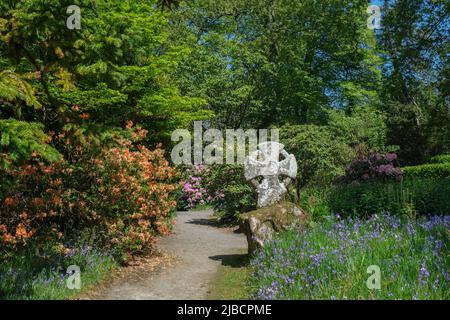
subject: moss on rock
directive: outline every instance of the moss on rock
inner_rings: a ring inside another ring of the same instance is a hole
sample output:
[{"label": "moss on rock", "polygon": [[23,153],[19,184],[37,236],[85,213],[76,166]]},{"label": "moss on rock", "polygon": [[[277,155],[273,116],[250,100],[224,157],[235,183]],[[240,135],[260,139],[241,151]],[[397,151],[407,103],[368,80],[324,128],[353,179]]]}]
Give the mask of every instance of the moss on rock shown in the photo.
[{"label": "moss on rock", "polygon": [[265,242],[271,240],[276,233],[282,232],[291,228],[296,227],[304,228],[307,224],[309,220],[309,216],[304,212],[292,203],[288,202],[280,202],[282,203],[275,204],[252,211],[247,213],[241,214],[239,220],[241,228],[247,236],[248,248],[249,254],[253,254],[258,249],[263,247]]}]

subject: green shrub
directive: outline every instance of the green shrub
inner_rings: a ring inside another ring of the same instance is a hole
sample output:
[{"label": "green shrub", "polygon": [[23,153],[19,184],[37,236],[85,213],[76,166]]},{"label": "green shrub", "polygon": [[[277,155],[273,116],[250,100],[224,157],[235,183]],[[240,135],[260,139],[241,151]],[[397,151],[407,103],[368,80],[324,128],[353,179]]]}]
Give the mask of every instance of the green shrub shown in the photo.
[{"label": "green shrub", "polygon": [[209,193],[212,198],[212,203],[217,214],[223,222],[236,222],[239,214],[245,212],[253,210],[256,208],[256,194],[253,187],[243,176],[244,171],[242,165],[212,165],[210,171],[210,175],[206,178],[207,180],[206,185]]},{"label": "green shrub", "polygon": [[435,156],[431,158],[430,157],[429,163],[450,163],[450,154],[444,154],[442,155]]},{"label": "green shrub", "polygon": [[415,166],[410,166],[402,168],[403,174],[404,172],[405,177],[416,178],[446,178],[450,177],[450,162],[445,163],[438,163],[426,164]]},{"label": "green shrub", "polygon": [[317,185],[323,186],[327,185],[339,177],[343,175],[345,166],[353,158],[354,150],[344,142],[336,138],[327,127],[323,126],[307,125],[297,125],[295,126],[284,126],[280,128],[280,141],[284,144],[287,151],[294,154],[297,160],[298,170],[296,185],[297,191],[306,186]]},{"label": "green shrub", "polygon": [[307,212],[313,221],[323,221],[326,217],[330,215],[331,211],[328,204],[327,200],[328,188],[314,188],[306,188],[301,190],[299,200],[297,202],[302,209]]},{"label": "green shrub", "polygon": [[339,186],[330,189],[328,195],[328,204],[333,212],[342,214],[353,215],[369,215],[384,212],[390,212],[396,214],[448,214],[450,211],[450,179],[406,179],[402,182],[382,183],[375,184],[371,183]]},{"label": "green shrub", "polygon": [[374,108],[366,107],[357,107],[351,110],[353,111],[348,116],[348,111],[331,109],[329,112],[329,127],[334,137],[339,137],[349,145],[357,146],[361,149],[366,151],[373,150],[371,151],[382,152],[393,151],[393,147],[386,148],[387,132],[386,119],[386,115]]},{"label": "green shrub", "polygon": [[450,214],[450,178],[445,178],[443,179],[410,179],[406,180],[406,187],[410,189],[413,195],[413,199],[416,209],[419,214]]},{"label": "green shrub", "polygon": [[12,119],[4,120],[0,118],[0,169],[9,167],[18,164],[22,164],[31,158],[33,154],[38,154],[44,160],[48,162],[55,162],[61,159],[61,154],[54,148],[48,144],[49,136],[43,131],[44,127],[42,124],[29,122],[19,121]]}]

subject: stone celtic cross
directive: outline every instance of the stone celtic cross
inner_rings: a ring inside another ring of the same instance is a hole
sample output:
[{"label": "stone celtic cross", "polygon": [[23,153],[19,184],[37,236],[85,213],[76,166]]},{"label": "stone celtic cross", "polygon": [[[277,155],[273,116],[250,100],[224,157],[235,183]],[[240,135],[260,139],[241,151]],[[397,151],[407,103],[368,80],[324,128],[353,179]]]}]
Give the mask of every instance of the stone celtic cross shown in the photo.
[{"label": "stone celtic cross", "polygon": [[[258,145],[257,150],[249,154],[244,161],[244,174],[246,179],[251,181],[255,187],[258,195],[258,208],[264,207],[278,202],[287,191],[287,187],[291,180],[295,178],[297,173],[297,164],[294,155],[290,154],[285,150],[283,144],[276,142],[265,142]],[[279,181],[281,177],[283,180]]]}]

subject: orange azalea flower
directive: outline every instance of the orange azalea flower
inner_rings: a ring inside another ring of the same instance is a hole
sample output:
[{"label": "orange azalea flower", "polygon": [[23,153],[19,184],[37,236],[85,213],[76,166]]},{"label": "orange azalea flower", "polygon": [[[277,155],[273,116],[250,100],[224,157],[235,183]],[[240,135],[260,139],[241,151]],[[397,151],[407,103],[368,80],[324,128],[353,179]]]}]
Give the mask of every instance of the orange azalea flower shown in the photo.
[{"label": "orange azalea flower", "polygon": [[15,203],[14,199],[10,197],[6,197],[4,200],[5,207],[6,206],[11,206],[15,205]]},{"label": "orange azalea flower", "polygon": [[36,168],[34,168],[34,167],[30,165],[27,165],[23,167],[24,171],[23,169],[23,174],[26,175],[32,175],[36,172]]},{"label": "orange azalea flower", "polygon": [[149,222],[149,221],[143,219],[139,219],[138,224],[146,228],[148,227],[150,223]]},{"label": "orange azalea flower", "polygon": [[47,217],[47,213],[43,213],[45,212],[41,213],[38,213],[36,216],[36,218],[41,219],[45,219]]},{"label": "orange azalea flower", "polygon": [[50,217],[52,217],[57,216],[57,212],[56,212],[52,210],[51,210],[48,215]]},{"label": "orange azalea flower", "polygon": [[57,251],[61,253],[66,255],[70,253],[71,251],[70,249],[65,247],[63,244],[60,244],[56,246]]},{"label": "orange azalea flower", "polygon": [[135,213],[131,215],[130,218],[133,219],[140,219],[144,216],[143,215],[139,213]]},{"label": "orange azalea flower", "polygon": [[79,115],[80,118],[85,120],[88,119],[89,119],[90,115],[88,113],[84,113]]},{"label": "orange azalea flower", "polygon": [[44,205],[44,200],[41,198],[34,198],[32,202],[33,202],[34,205],[39,207]]},{"label": "orange azalea flower", "polygon": [[133,125],[133,121],[129,120],[128,120],[126,125],[126,129],[131,129]]},{"label": "orange azalea flower", "polygon": [[45,174],[49,174],[53,172],[53,169],[50,167],[46,167],[42,170]]},{"label": "orange azalea flower", "polygon": [[161,225],[157,227],[158,232],[163,235],[166,235],[170,233],[170,232],[169,228],[165,227],[167,226]]},{"label": "orange azalea flower", "polygon": [[0,224],[0,232],[5,233],[7,232],[7,228],[6,225],[2,224]]},{"label": "orange azalea flower", "polygon": [[67,168],[69,169],[65,169],[62,171],[69,175],[71,175],[73,173],[73,169]]},{"label": "orange azalea flower", "polygon": [[14,238],[11,234],[7,233],[8,234],[4,234],[2,237],[2,240],[6,243],[12,243],[14,242]]},{"label": "orange azalea flower", "polygon": [[25,227],[22,223],[18,223],[20,224],[16,227],[15,236],[18,238],[23,238],[25,239],[30,237],[32,232],[28,233]]},{"label": "orange azalea flower", "polygon": [[55,195],[52,199],[52,202],[53,204],[58,206],[62,205],[62,201],[60,197],[56,196]]},{"label": "orange azalea flower", "polygon": [[28,215],[26,211],[23,211],[21,215],[20,214],[20,218],[23,220],[26,220],[28,217]]}]

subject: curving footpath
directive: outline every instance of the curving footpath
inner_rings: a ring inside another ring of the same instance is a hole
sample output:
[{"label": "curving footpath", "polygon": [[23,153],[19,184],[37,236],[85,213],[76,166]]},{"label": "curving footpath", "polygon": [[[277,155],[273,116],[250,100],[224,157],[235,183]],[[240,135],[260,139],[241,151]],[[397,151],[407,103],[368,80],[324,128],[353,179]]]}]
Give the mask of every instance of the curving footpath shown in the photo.
[{"label": "curving footpath", "polygon": [[112,286],[100,294],[96,299],[149,299],[153,300],[162,299],[169,300],[174,299],[185,300],[208,299],[208,290],[220,264],[231,255],[239,254],[246,250],[247,246],[245,235],[236,233],[228,229],[218,228],[209,219],[212,214],[211,210],[200,211],[179,212],[177,216],[177,222],[171,235],[160,239],[156,245],[158,249],[175,257],[177,261],[174,265],[164,269],[139,276],[139,280],[126,280]]}]

